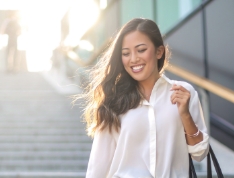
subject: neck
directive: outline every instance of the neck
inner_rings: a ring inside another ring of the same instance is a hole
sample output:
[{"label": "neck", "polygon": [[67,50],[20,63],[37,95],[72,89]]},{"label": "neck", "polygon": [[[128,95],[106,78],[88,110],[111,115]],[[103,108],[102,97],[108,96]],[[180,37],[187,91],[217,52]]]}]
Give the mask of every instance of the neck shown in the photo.
[{"label": "neck", "polygon": [[153,88],[156,82],[160,77],[159,73],[157,76],[156,76],[152,79],[151,79],[144,81],[139,81],[138,83],[140,87],[140,90],[143,95],[145,98],[146,99],[149,101],[150,96]]}]

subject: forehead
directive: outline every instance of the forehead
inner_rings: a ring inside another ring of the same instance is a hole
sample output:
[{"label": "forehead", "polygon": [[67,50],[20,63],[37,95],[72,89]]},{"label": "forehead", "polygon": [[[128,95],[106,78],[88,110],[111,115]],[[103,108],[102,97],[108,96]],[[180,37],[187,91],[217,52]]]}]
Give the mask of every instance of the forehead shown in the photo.
[{"label": "forehead", "polygon": [[139,44],[144,44],[149,45],[153,44],[152,42],[147,35],[141,32],[137,31],[132,31],[134,32],[131,32],[125,35],[123,39],[122,45],[123,49],[124,47],[128,47],[135,46]]}]

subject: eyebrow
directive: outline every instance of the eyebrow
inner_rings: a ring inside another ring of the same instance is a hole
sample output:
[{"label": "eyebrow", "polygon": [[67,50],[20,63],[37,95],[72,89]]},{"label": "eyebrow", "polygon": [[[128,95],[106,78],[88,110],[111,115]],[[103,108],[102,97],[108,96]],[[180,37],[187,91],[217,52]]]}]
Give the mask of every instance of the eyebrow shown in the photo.
[{"label": "eyebrow", "polygon": [[[139,44],[134,47],[136,48],[142,45],[147,45],[145,44]],[[127,48],[122,48],[122,50],[129,49]]]}]

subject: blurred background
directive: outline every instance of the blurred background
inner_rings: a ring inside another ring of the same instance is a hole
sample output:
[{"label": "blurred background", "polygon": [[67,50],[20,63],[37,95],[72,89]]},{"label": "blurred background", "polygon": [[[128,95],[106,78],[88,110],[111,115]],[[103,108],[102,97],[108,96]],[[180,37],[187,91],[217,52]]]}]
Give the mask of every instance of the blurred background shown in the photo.
[{"label": "blurred background", "polygon": [[[89,83],[89,74],[85,71],[93,66],[121,26],[133,18],[140,17],[152,19],[157,23],[164,37],[165,42],[169,47],[172,53],[170,64],[165,73],[171,79],[187,81],[195,87],[199,94],[205,117],[207,126],[211,135],[211,144],[216,154],[224,174],[227,177],[234,177],[234,48],[234,0],[229,0],[101,0],[0,0],[0,151],[0,177],[10,178],[19,177],[41,178],[46,177],[62,177],[66,178],[75,177],[79,178],[85,176],[92,140],[85,135],[85,124],[81,121],[82,107],[78,101],[73,107],[71,96],[82,92],[82,88]],[[200,178],[205,177],[206,165],[205,160],[200,163],[194,163]]]}]

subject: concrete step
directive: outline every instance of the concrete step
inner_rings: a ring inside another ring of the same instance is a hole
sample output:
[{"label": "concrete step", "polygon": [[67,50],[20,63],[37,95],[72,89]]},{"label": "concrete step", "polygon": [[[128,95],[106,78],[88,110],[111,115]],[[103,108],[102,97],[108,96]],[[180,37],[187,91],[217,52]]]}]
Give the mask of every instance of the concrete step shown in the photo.
[{"label": "concrete step", "polygon": [[0,160],[15,160],[32,160],[34,159],[39,160],[58,159],[71,159],[69,160],[75,159],[73,160],[82,159],[86,159],[89,157],[90,153],[89,151],[77,151],[78,150],[74,151],[35,151],[1,151],[0,154]]},{"label": "concrete step", "polygon": [[73,177],[85,177],[85,173],[92,144],[92,140],[86,136],[85,125],[80,118],[81,114],[81,107],[71,105],[72,100],[67,92],[62,94],[55,89],[38,73],[20,73],[15,75],[0,74],[0,158],[0,177],[30,177],[35,178],[50,177],[57,178],[62,177],[66,178]]},{"label": "concrete step", "polygon": [[[85,126],[85,125],[82,119],[78,117],[76,117],[80,115],[80,113],[76,112],[75,112],[70,116],[67,114],[57,116],[53,115],[53,116],[44,115],[43,117],[32,117],[27,115],[23,116],[19,116],[15,115],[11,117],[8,115],[7,115],[4,117],[1,113],[0,119],[0,123],[22,123],[20,124],[27,123],[41,123],[54,122],[54,123],[61,122],[65,122],[63,121],[70,122],[75,122],[79,123],[83,126]],[[70,110],[69,112],[71,112]]]},{"label": "concrete step", "polygon": [[41,116],[45,116],[45,115],[57,117],[66,115],[64,111],[68,111],[70,109],[68,105],[69,104],[64,105],[62,104],[58,104],[58,102],[54,101],[55,102],[39,103],[35,102],[37,101],[33,101],[31,102],[26,103],[24,102],[14,103],[4,102],[0,102],[0,109],[2,117],[7,116],[18,115],[23,116],[27,115],[32,117],[36,115]]},{"label": "concrete step", "polygon": [[90,151],[92,143],[77,143],[79,142],[71,143],[51,143],[37,142],[35,143],[5,143],[1,144],[0,148],[0,152],[8,150],[9,151],[48,151],[78,151],[76,150],[83,151]]},{"label": "concrete step", "polygon": [[55,89],[38,73],[21,72],[14,74],[8,74],[4,72],[1,72],[0,75],[0,90],[5,90],[3,91],[9,90],[13,90],[17,89],[18,91],[37,90],[35,91],[46,90],[55,91]]},{"label": "concrete step", "polygon": [[9,136],[3,135],[5,136],[0,135],[0,143],[2,144],[11,142],[12,143],[35,143],[39,142],[48,143],[61,143],[59,142],[66,143],[77,143],[75,142],[81,143],[90,142],[87,136],[71,135],[26,135],[22,136],[17,135]]},{"label": "concrete step", "polygon": [[[11,117],[8,116],[10,115],[7,115],[4,117],[5,116],[1,114],[0,118],[0,122],[4,123],[16,123],[14,122],[22,123],[35,122],[33,123],[42,122],[49,122],[68,121],[82,123],[82,125],[86,125],[81,121],[83,121],[82,118],[76,117],[81,115],[80,114],[80,113],[75,111],[73,112],[69,110],[68,111],[68,112],[72,112],[69,114],[73,114],[71,116],[68,114],[59,115],[59,117],[55,115],[51,116],[50,115],[46,115],[46,113],[40,117],[38,115],[34,117],[28,116],[29,115],[21,116],[15,115]],[[68,110],[64,110],[66,111]]]},{"label": "concrete step", "polygon": [[66,96],[62,96],[58,94],[54,91],[50,90],[25,90],[21,91],[14,89],[9,89],[7,90],[0,90],[0,101],[18,101],[16,102],[23,101],[30,101],[34,100],[39,101],[56,101],[67,100],[67,101],[71,100],[68,94],[67,98]]},{"label": "concrete step", "polygon": [[23,136],[34,135],[32,136],[39,135],[43,136],[45,135],[49,135],[53,136],[60,135],[66,136],[65,135],[81,135],[85,136],[86,134],[86,130],[85,132],[84,128],[80,129],[62,128],[64,129],[54,128],[43,129],[41,128],[26,128],[28,129],[22,128],[15,128],[10,130],[9,128],[1,128],[0,131],[0,135],[3,136],[15,136],[13,135]]},{"label": "concrete step", "polygon": [[85,172],[14,172],[11,171],[7,172],[0,172],[0,178],[43,178],[41,177],[50,178],[84,178],[85,176]]},{"label": "concrete step", "polygon": [[0,128],[23,128],[21,127],[28,128],[46,128],[50,127],[55,128],[68,128],[77,129],[84,128],[81,126],[83,126],[82,124],[76,121],[73,122],[68,120],[69,121],[52,122],[48,120],[48,122],[10,122],[12,123],[6,122],[0,122]]},{"label": "concrete step", "polygon": [[[80,112],[75,110],[76,109],[71,109],[67,110],[72,113],[69,114],[72,114],[70,117],[68,113],[66,113],[66,117],[55,117],[44,115],[40,116],[36,115],[33,117],[26,115],[24,117],[15,115],[11,117],[8,116],[4,117],[1,114],[0,117],[0,122],[10,122],[8,123],[15,122],[46,122],[50,121],[50,122],[67,121],[80,122],[83,120],[80,118],[76,116],[79,116],[81,114]],[[84,125],[83,122],[82,125]],[[76,114],[78,115],[75,115]]]},{"label": "concrete step", "polygon": [[0,172],[9,171],[54,171],[58,170],[61,171],[73,171],[86,170],[87,168],[88,161],[86,160],[2,160],[1,163],[0,168]]}]

